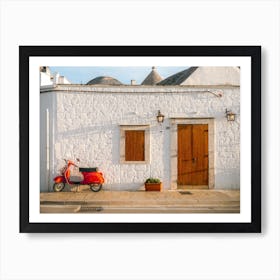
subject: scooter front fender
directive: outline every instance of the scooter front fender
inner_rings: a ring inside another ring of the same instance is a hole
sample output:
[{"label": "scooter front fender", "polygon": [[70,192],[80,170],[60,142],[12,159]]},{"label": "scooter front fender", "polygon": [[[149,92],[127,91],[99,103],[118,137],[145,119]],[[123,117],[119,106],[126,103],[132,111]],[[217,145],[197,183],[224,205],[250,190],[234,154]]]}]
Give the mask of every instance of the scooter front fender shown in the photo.
[{"label": "scooter front fender", "polygon": [[60,183],[64,182],[65,184],[65,180],[64,176],[57,176],[53,179],[55,183]]}]

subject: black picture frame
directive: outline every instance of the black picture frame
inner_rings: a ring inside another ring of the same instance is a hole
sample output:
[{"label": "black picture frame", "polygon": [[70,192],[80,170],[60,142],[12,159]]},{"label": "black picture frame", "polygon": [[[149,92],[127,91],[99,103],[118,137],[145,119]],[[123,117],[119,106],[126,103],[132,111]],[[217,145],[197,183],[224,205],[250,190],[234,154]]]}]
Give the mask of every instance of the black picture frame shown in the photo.
[{"label": "black picture frame", "polygon": [[[20,108],[19,112],[20,120],[20,233],[27,233],[121,233],[219,233],[231,233],[252,232],[256,233],[261,232],[261,46],[19,46],[19,94]],[[29,186],[31,178],[29,176],[29,139],[30,135],[29,124],[29,58],[35,56],[137,56],[218,56],[245,56],[251,58],[251,173],[251,223],[245,223],[147,223],[76,223],[35,223],[29,221]]]}]

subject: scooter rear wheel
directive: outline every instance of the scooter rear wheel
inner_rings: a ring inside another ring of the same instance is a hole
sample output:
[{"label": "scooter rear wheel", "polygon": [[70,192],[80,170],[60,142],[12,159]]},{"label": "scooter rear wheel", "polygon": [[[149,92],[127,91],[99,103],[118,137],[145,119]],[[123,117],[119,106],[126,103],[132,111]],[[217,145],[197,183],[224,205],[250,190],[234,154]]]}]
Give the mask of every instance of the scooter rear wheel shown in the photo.
[{"label": "scooter rear wheel", "polygon": [[94,192],[99,192],[101,190],[102,186],[102,184],[90,184],[90,189]]},{"label": "scooter rear wheel", "polygon": [[65,185],[66,184],[62,182],[60,183],[54,183],[53,187],[53,191],[56,192],[60,192],[64,189]]}]

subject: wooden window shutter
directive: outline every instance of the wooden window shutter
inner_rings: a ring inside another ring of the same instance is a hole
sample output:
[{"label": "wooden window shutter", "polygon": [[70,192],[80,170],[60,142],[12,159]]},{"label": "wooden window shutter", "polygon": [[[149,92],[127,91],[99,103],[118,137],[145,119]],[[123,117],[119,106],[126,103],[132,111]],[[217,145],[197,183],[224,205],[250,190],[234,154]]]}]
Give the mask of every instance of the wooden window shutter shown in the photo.
[{"label": "wooden window shutter", "polygon": [[145,159],[145,131],[143,130],[126,130],[125,133],[125,160],[128,161],[144,161]]}]

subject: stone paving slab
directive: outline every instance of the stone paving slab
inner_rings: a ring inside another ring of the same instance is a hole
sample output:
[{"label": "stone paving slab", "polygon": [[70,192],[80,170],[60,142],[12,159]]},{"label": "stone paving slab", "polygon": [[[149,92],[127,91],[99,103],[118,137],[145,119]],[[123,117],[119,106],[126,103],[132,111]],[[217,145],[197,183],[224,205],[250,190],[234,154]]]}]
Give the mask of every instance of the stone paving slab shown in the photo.
[{"label": "stone paving slab", "polygon": [[191,190],[189,191],[168,191],[156,192],[134,191],[101,191],[96,193],[91,191],[73,192],[51,192],[47,193],[43,192],[40,195],[41,199],[53,199],[57,200],[66,199],[80,200],[87,199],[99,200],[110,199],[134,199],[132,198],[141,199],[183,199],[218,200],[239,200],[240,194],[239,190],[227,190],[229,191],[221,190]]},{"label": "stone paving slab", "polygon": [[[148,213],[149,211],[155,213],[162,212],[191,213],[238,213],[240,210],[240,192],[236,190],[190,190],[153,192],[137,191],[102,191],[95,193],[89,190],[83,190],[79,192],[43,193],[40,194],[42,213],[48,209],[54,213],[56,204],[58,213],[63,210],[63,206],[75,209],[75,207],[80,206],[79,212],[96,212],[96,209],[102,209],[102,213],[124,213],[122,212],[131,213]],[[45,207],[52,206],[49,208]]]}]

